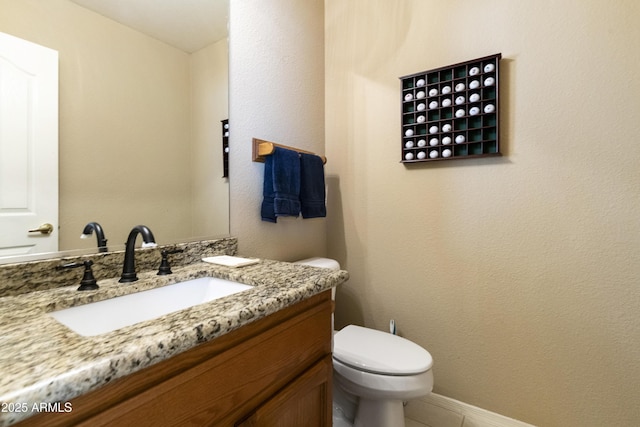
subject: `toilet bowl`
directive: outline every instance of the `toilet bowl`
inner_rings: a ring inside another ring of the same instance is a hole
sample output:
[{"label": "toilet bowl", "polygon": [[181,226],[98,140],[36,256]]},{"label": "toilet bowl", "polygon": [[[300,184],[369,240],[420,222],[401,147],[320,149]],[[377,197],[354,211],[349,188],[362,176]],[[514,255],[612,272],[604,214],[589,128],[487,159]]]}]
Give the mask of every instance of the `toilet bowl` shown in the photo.
[{"label": "toilet bowl", "polygon": [[[349,325],[333,334],[333,425],[343,427],[404,427],[404,415],[403,402],[429,394],[433,388],[432,357],[425,349],[407,339],[392,334],[355,325]],[[296,263],[313,266],[338,269],[339,265],[336,261],[324,258],[310,258]]]}]

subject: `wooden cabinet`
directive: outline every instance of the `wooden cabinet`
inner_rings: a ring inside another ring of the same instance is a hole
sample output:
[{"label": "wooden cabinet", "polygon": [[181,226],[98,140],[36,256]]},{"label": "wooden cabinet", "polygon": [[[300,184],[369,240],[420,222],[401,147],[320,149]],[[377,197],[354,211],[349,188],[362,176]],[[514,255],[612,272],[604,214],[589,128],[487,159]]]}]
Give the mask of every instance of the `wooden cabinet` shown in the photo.
[{"label": "wooden cabinet", "polygon": [[329,290],[160,363],[115,381],[111,384],[73,400],[73,411],[66,414],[41,414],[23,421],[20,425],[39,425],[56,426],[77,425],[94,427],[120,425],[191,426],[331,426],[331,382],[332,372],[331,349],[331,302]]},{"label": "wooden cabinet", "polygon": [[328,355],[262,405],[244,421],[238,424],[238,427],[265,427],[269,426],[278,427],[320,427],[332,425],[331,402],[331,391],[332,357]]}]

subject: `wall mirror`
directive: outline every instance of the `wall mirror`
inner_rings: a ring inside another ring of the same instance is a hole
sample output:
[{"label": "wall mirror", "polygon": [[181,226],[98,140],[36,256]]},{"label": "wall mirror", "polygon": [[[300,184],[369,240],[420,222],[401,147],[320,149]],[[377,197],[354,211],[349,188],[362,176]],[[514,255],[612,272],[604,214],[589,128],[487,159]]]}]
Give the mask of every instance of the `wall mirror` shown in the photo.
[{"label": "wall mirror", "polygon": [[[142,223],[151,228],[159,244],[222,236],[229,234],[229,179],[223,176],[222,140],[222,121],[228,117],[228,0],[0,0],[0,31],[59,51],[59,220],[51,236],[58,238],[58,251],[98,251],[95,236],[80,240],[84,225],[94,221],[102,225],[109,250],[121,249],[130,229]],[[0,264],[25,259],[3,256]]]}]

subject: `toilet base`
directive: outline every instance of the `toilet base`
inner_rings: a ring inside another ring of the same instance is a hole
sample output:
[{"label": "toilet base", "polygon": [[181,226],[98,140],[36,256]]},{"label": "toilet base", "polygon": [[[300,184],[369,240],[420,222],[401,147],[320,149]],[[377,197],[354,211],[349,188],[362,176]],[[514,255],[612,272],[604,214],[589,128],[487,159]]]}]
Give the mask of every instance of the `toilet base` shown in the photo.
[{"label": "toilet base", "polygon": [[350,422],[344,418],[338,416],[337,418],[334,414],[332,422],[333,421],[332,427],[353,427],[353,423]]},{"label": "toilet base", "polygon": [[375,400],[360,398],[354,422],[354,427],[405,427],[404,414],[404,408],[403,401],[399,400]]}]

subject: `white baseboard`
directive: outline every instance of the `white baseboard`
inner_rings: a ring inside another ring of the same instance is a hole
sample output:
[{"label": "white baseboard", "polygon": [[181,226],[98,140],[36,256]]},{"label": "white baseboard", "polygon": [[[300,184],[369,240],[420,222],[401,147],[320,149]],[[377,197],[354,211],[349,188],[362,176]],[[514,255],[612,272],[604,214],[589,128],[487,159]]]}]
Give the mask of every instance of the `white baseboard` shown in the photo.
[{"label": "white baseboard", "polygon": [[432,393],[423,398],[410,401],[405,408],[405,415],[409,422],[406,425],[417,426],[421,424],[428,427],[535,427],[535,426],[507,417],[437,394]]}]

